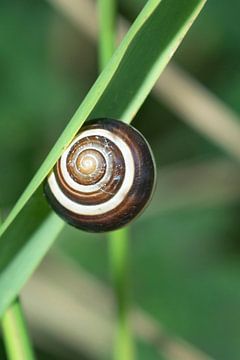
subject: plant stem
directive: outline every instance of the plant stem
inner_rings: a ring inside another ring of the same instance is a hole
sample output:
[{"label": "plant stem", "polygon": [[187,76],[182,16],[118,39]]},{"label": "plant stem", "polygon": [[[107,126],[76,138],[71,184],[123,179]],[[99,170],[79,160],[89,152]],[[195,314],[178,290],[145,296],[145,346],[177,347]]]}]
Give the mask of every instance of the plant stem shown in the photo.
[{"label": "plant stem", "polygon": [[116,35],[116,0],[99,0],[98,4],[99,20],[99,66],[100,70],[104,70],[103,69],[111,57],[115,49]]},{"label": "plant stem", "polygon": [[28,333],[22,309],[19,299],[16,299],[9,307],[3,316],[2,321],[2,325],[3,337],[6,349],[7,355],[9,360],[33,360],[35,359],[30,339]]},{"label": "plant stem", "polygon": [[[109,247],[110,265],[115,293],[117,304],[117,329],[113,356],[114,360],[134,360],[133,341],[130,328],[128,312],[129,308],[128,266],[128,229],[125,228],[117,231],[112,232],[108,235],[109,239]],[[115,49],[116,33],[116,0],[99,0],[99,66],[101,71],[103,69],[111,57]]]},{"label": "plant stem", "polygon": [[109,242],[110,264],[117,302],[117,331],[115,343],[114,356],[113,355],[114,360],[130,360],[134,359],[134,349],[132,336],[129,321],[129,295],[128,272],[128,245],[129,241],[128,228],[124,228],[109,234]]}]

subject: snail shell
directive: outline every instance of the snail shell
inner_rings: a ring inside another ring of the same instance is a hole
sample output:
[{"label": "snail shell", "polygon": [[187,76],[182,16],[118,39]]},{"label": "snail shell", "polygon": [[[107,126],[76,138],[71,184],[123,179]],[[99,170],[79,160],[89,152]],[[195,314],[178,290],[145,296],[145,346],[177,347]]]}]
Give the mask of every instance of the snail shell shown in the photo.
[{"label": "snail shell", "polygon": [[149,145],[141,134],[134,128],[120,121],[109,119],[98,119],[96,120],[88,121],[65,151],[49,175],[45,183],[44,190],[51,207],[68,223],[83,230],[94,232],[103,232],[117,229],[127,224],[141,212],[151,198],[155,181],[155,169],[154,160]]}]

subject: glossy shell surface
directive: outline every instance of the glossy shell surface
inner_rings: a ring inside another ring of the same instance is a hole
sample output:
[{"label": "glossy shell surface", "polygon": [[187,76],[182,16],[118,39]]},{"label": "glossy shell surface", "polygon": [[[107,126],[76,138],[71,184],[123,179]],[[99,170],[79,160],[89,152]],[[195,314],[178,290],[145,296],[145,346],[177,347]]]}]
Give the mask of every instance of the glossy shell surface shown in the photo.
[{"label": "glossy shell surface", "polygon": [[141,212],[150,200],[153,191],[155,180],[155,169],[154,160],[149,146],[145,139],[135,128],[117,120],[109,119],[98,119],[87,122],[82,128],[65,151],[46,180],[44,186],[44,191],[51,206],[65,221],[78,228],[93,232],[103,232],[117,229],[127,224]]}]

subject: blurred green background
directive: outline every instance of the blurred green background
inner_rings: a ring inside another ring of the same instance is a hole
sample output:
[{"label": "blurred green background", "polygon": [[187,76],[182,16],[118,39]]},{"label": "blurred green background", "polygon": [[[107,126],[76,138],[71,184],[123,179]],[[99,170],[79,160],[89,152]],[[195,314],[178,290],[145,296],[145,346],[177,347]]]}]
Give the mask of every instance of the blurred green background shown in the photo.
[{"label": "blurred green background", "polygon": [[[240,255],[239,234],[240,192],[238,188],[240,173],[237,162],[217,146],[187,125],[164,104],[150,96],[132,123],[146,136],[153,148],[159,172],[160,193],[164,199],[164,204],[155,205],[131,226],[132,237],[130,247],[131,296],[134,302],[155,319],[170,335],[179,337],[218,360],[240,360],[240,284]],[[97,46],[84,31],[80,31],[62,14],[54,9],[50,2],[42,0],[2,0],[0,6],[0,173],[0,207],[6,214],[30,180],[97,76]],[[236,112],[240,112],[240,65],[239,19],[240,5],[239,0],[226,1],[210,0],[173,59],[220,98]],[[94,235],[81,232],[67,226],[56,243],[52,252],[67,258],[110,287],[111,281],[109,272],[108,245],[105,236]],[[81,354],[62,354],[45,348],[44,343],[36,341],[39,359],[99,359],[83,350]],[[121,14],[130,20],[134,18],[145,2],[137,0],[121,0],[119,6]],[[137,345],[138,359],[161,359],[161,355],[156,350],[155,346],[139,341]],[[221,181],[221,189],[212,197],[219,185]],[[168,206],[168,195],[171,199],[171,207]],[[4,359],[3,348],[0,359]],[[228,194],[222,198],[222,191]]]}]

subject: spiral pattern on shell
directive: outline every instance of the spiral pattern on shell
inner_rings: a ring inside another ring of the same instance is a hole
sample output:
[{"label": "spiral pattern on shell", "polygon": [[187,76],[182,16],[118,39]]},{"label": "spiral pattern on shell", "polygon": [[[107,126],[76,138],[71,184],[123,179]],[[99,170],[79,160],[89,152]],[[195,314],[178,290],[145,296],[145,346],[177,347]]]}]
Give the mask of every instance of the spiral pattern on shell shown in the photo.
[{"label": "spiral pattern on shell", "polygon": [[100,232],[114,230],[127,224],[141,212],[151,198],[155,181],[155,169],[154,160],[149,145],[141,134],[134,128],[119,121],[111,119],[98,119],[87,122],[64,152],[45,182],[44,190],[49,203],[56,212],[70,224],[85,231]]}]

